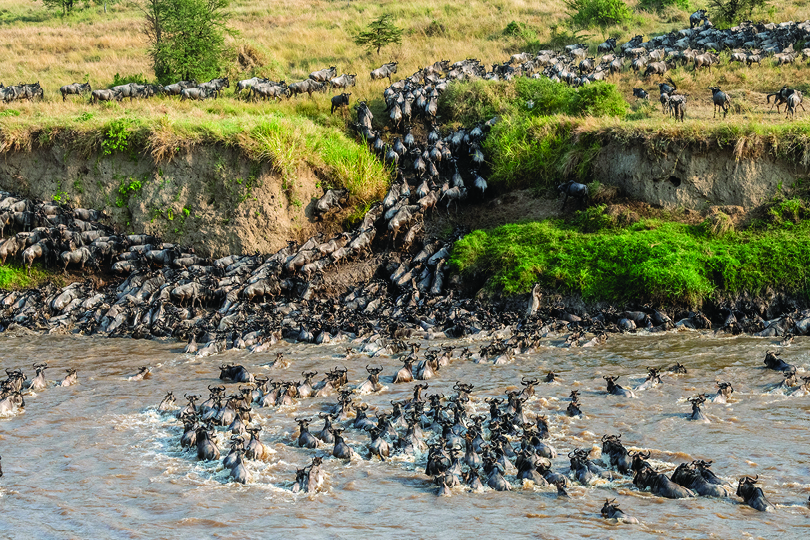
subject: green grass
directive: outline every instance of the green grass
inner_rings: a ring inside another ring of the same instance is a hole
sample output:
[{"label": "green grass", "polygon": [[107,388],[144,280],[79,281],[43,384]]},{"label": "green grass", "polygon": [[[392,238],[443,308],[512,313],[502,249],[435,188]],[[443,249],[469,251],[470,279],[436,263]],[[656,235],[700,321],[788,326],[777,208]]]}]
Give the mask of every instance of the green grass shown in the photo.
[{"label": "green grass", "polygon": [[53,274],[37,264],[31,268],[30,274],[26,273],[25,269],[21,264],[14,262],[10,262],[5,265],[0,267],[0,290],[11,290],[32,288],[37,286],[52,279]]},{"label": "green grass", "polygon": [[286,181],[293,181],[306,168],[318,170],[329,182],[329,187],[347,187],[354,196],[363,201],[381,198],[390,182],[390,172],[377,160],[365,145],[349,137],[345,132],[342,122],[323,121],[291,111],[259,114],[253,103],[211,103],[209,115],[166,114],[162,116],[135,116],[114,108],[115,114],[99,114],[88,117],[39,119],[39,125],[33,125],[23,117],[0,118],[0,150],[29,150],[38,146],[47,147],[57,144],[86,156],[122,151],[136,157],[147,152],[158,162],[168,159],[179,152],[200,145],[221,145],[239,150],[244,157],[258,163],[271,163],[274,169]]},{"label": "green grass", "polygon": [[478,230],[456,242],[451,262],[453,268],[469,279],[487,278],[487,288],[510,295],[528,292],[535,282],[554,290],[581,295],[586,301],[651,302],[661,305],[698,306],[719,294],[747,292],[756,295],[770,288],[791,293],[808,294],[807,278],[810,267],[810,223],[802,222],[763,231],[729,232],[719,237],[712,236],[704,225],[691,225],[647,219],[625,228],[607,228],[594,233],[584,233],[579,226],[554,220],[505,225],[492,230]]}]

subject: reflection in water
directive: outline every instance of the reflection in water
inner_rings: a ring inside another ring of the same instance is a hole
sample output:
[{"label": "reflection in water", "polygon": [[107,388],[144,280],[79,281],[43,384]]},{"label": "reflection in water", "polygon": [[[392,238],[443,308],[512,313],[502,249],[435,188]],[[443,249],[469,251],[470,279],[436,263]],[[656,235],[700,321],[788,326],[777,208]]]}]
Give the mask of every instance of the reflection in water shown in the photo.
[{"label": "reflection in water", "polygon": [[[456,380],[475,384],[470,405],[480,415],[489,411],[485,398],[520,389],[523,375],[543,379],[550,369],[558,373],[558,382],[537,384],[536,393],[525,405],[527,416],[546,415],[559,457],[553,461],[553,470],[568,473],[567,453],[575,448],[601,448],[602,434],[620,434],[628,449],[650,449],[650,463],[669,473],[680,463],[697,459],[714,459],[712,470],[734,486],[741,475],[756,475],[777,512],[763,514],[740,504],[738,498],[667,500],[636,490],[629,476],[590,487],[571,486],[568,499],[557,499],[556,488],[521,486],[511,474],[512,491],[472,493],[454,487],[451,498],[439,498],[424,471],[426,456],[419,454],[415,462],[396,457],[386,462],[368,460],[369,435],[348,428],[344,433],[347,443],[363,458],[344,462],[331,457],[331,444],[312,450],[293,447],[299,432],[294,418],[311,417],[313,433],[323,427],[316,414],[330,410],[337,397],[304,399],[293,405],[254,409],[254,422],[263,426],[262,440],[274,452],[266,462],[247,460],[248,486],[231,483],[222,462],[198,462],[194,451],[180,448],[181,422],[155,410],[168,390],[184,405],[183,393],[208,396],[207,385],[219,384],[219,364],[232,361],[273,380],[301,381],[303,371],[319,371],[316,381],[335,366],[346,366],[350,386],[367,379],[366,364],[382,366],[382,393],[354,398],[369,405],[368,416],[391,409],[390,401],[410,398],[415,383],[393,384],[392,377],[403,365],[398,357],[345,356],[345,345],[281,345],[262,355],[237,352],[201,359],[182,354],[181,344],[60,336],[2,337],[2,368],[22,368],[31,379],[33,363],[49,362],[46,379],[61,380],[70,367],[78,370],[78,385],[46,388],[26,397],[25,412],[0,419],[0,454],[5,475],[0,481],[0,530],[11,537],[84,538],[243,538],[247,532],[271,537],[300,533],[307,538],[330,537],[387,536],[460,538],[485,532],[494,537],[603,538],[608,536],[650,538],[737,537],[748,534],[770,538],[801,535],[808,524],[808,416],[810,397],[784,390],[782,373],[761,368],[763,358],[776,342],[748,337],[722,337],[683,332],[666,335],[615,336],[598,349],[558,349],[563,339],[547,341],[549,347],[500,366],[455,359],[430,380],[425,394],[453,395]],[[317,455],[324,455],[325,491],[314,495],[290,493],[296,470]],[[707,423],[686,421],[692,409],[687,399],[700,394],[717,395],[717,382],[729,382],[735,390],[725,404],[708,400],[700,406]],[[612,524],[599,516],[605,498],[616,498],[623,511],[639,519],[640,525]],[[650,367],[665,368],[678,362],[687,367],[687,375],[661,374],[662,384],[637,390]],[[806,372],[810,345],[799,338],[781,357]],[[618,384],[635,391],[636,398],[607,395],[603,376],[619,376]],[[578,390],[582,418],[565,414],[571,390]],[[290,363],[288,368],[268,368],[281,350]],[[152,367],[149,380],[133,380],[142,365]],[[468,346],[470,341],[423,343],[422,348],[442,345]],[[218,431],[217,443],[225,455],[229,438]],[[489,341],[475,341],[474,350]]]}]

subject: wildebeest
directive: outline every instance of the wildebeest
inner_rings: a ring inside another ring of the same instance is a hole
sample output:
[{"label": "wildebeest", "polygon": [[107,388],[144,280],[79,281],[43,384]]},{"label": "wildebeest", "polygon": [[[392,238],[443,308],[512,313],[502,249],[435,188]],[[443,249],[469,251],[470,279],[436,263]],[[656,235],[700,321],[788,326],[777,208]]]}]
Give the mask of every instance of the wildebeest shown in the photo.
[{"label": "wildebeest", "polygon": [[252,97],[254,100],[260,98],[264,100],[269,98],[276,99],[285,96],[289,96],[289,91],[284,81],[277,84],[265,83],[258,83],[250,88]]},{"label": "wildebeest", "polygon": [[781,353],[776,352],[772,351],[767,351],[765,358],[763,362],[767,368],[779,371],[796,371],[796,366],[788,363],[779,357]]},{"label": "wildebeest", "polygon": [[633,484],[641,488],[650,488],[651,493],[663,497],[673,499],[696,497],[695,493],[691,490],[675,483],[664,474],[657,472],[649,466],[645,466],[636,472],[633,480]]},{"label": "wildebeest", "polygon": [[223,78],[216,78],[201,84],[197,87],[208,92],[213,92],[215,99],[223,88],[229,88],[230,86],[229,80],[228,76]]},{"label": "wildebeest", "polygon": [[231,364],[222,364],[220,367],[221,372],[219,376],[220,380],[227,380],[239,383],[254,383],[254,377],[244,366]]},{"label": "wildebeest", "polygon": [[313,210],[314,215],[321,218],[333,208],[336,207],[341,208],[341,204],[345,204],[349,196],[349,191],[345,189],[338,189],[336,190],[330,189],[317,201]]},{"label": "wildebeest", "polygon": [[180,95],[182,90],[188,88],[196,88],[198,83],[194,80],[190,80],[188,81],[181,81],[164,87],[164,91],[168,94],[173,95]]},{"label": "wildebeest", "polygon": [[69,85],[61,86],[60,91],[63,97],[63,101],[65,101],[67,95],[80,95],[86,92],[91,92],[92,90],[89,82],[87,83],[74,83]]},{"label": "wildebeest", "polygon": [[694,28],[694,27],[699,25],[703,22],[708,20],[708,15],[706,9],[701,9],[691,14],[689,19],[690,23],[690,28]]},{"label": "wildebeest", "polygon": [[711,74],[711,66],[719,62],[719,57],[714,54],[709,52],[705,52],[705,53],[694,56],[694,67],[695,71],[703,67],[708,67]]},{"label": "wildebeest", "polygon": [[602,437],[602,453],[609,456],[610,465],[615,467],[621,474],[629,474],[632,469],[632,459],[623,445],[621,441],[621,435],[606,435]]},{"label": "wildebeest", "polygon": [[613,52],[616,47],[617,41],[617,37],[609,37],[606,41],[602,43],[597,46],[597,53],[609,52]]},{"label": "wildebeest", "polygon": [[311,97],[313,92],[320,91],[325,91],[327,87],[325,83],[320,83],[312,79],[309,79],[291,84],[287,87],[291,96],[306,93]]},{"label": "wildebeest", "polygon": [[341,76],[330,79],[329,82],[333,88],[347,88],[355,86],[356,82],[356,74],[342,74]]},{"label": "wildebeest", "polygon": [[730,493],[724,486],[712,483],[705,479],[696,461],[691,463],[684,463],[678,466],[672,475],[672,481],[684,487],[691,489],[701,496],[720,497],[727,497]]},{"label": "wildebeest", "polygon": [[309,74],[309,78],[315,81],[320,82],[326,82],[330,79],[336,77],[337,73],[336,66],[331,67],[322,69]]},{"label": "wildebeest", "polygon": [[736,492],[737,496],[741,497],[747,505],[761,511],[773,511],[775,508],[765,497],[761,488],[755,485],[759,477],[751,478],[746,476],[740,479]]},{"label": "wildebeest", "polygon": [[797,90],[787,97],[786,117],[791,116],[795,116],[795,112],[798,107],[802,107],[803,111],[804,109],[802,102],[803,97],[801,91]]},{"label": "wildebeest", "polygon": [[604,504],[600,512],[603,517],[607,519],[613,519],[623,523],[638,524],[639,522],[637,518],[631,516],[627,516],[619,507],[619,506],[615,501],[615,499],[611,500],[606,499]]},{"label": "wildebeest", "polygon": [[81,269],[84,269],[85,264],[90,263],[95,266],[95,259],[91,251],[86,247],[81,247],[72,251],[65,251],[60,254],[60,258],[64,266],[63,271],[66,273],[69,264],[79,264]]},{"label": "wildebeest", "polygon": [[668,98],[667,102],[670,114],[672,116],[676,119],[676,123],[679,119],[683,123],[685,113],[687,98],[686,94],[673,95]]},{"label": "wildebeest", "polygon": [[258,84],[263,83],[268,83],[271,81],[269,79],[257,77],[251,77],[253,78],[238,81],[235,86],[234,95],[242,94],[240,93],[247,88],[249,90]]},{"label": "wildebeest", "polygon": [[557,191],[564,194],[565,196],[562,208],[564,209],[569,196],[579,200],[582,204],[588,195],[588,189],[586,185],[571,180],[563,184],[557,185]]},{"label": "wildebeest", "polygon": [[357,112],[358,118],[358,122],[361,126],[370,130],[372,129],[372,125],[373,115],[367,105],[365,101],[358,102],[354,107]]},{"label": "wildebeest", "polygon": [[26,273],[30,273],[30,270],[33,263],[37,258],[52,259],[54,254],[54,245],[52,240],[48,238],[38,242],[25,249],[22,254],[23,263],[26,267]]},{"label": "wildebeest", "polygon": [[204,88],[201,86],[196,88],[185,88],[180,90],[181,102],[187,99],[196,100],[204,100],[212,96],[217,96],[217,90],[210,88]]},{"label": "wildebeest", "polygon": [[397,73],[397,62],[390,62],[370,72],[371,79],[376,80],[381,79],[387,77],[390,82],[391,75]]},{"label": "wildebeest", "polygon": [[110,88],[114,91],[120,92],[123,98],[128,97],[132,101],[136,97],[146,96],[146,86],[135,83],[131,83],[117,86]]},{"label": "wildebeest", "polygon": [[124,97],[121,92],[109,89],[100,89],[91,91],[91,102],[95,103],[99,101],[121,101]]},{"label": "wildebeest", "polygon": [[723,111],[723,118],[725,118],[729,109],[729,99],[727,95],[718,87],[709,87],[708,89],[712,91],[712,97],[714,108],[714,113],[713,118],[715,118],[718,108]]},{"label": "wildebeest", "polygon": [[767,94],[766,99],[766,103],[770,105],[770,98],[774,96],[774,102],[770,109],[771,111],[775,105],[777,107],[777,111],[781,113],[780,106],[787,103],[788,97],[798,90],[784,86],[778,91],[773,93]]},{"label": "wildebeest", "polygon": [[330,114],[332,114],[336,108],[348,108],[349,104],[349,96],[351,96],[351,93],[342,93],[342,94],[331,97],[331,107]]},{"label": "wildebeest", "polygon": [[649,97],[648,93],[645,90],[641,88],[633,88],[633,96],[639,99],[648,99]]},{"label": "wildebeest", "polygon": [[650,75],[664,75],[669,69],[669,65],[665,62],[661,61],[659,62],[652,62],[647,65],[644,74],[645,78]]},{"label": "wildebeest", "polygon": [[779,53],[773,56],[776,61],[776,66],[780,66],[784,65],[791,64],[797,60],[798,56],[798,52],[793,52],[791,53]]},{"label": "wildebeest", "polygon": [[614,383],[620,378],[617,376],[603,376],[603,378],[606,382],[606,389],[609,395],[613,395],[632,398],[636,397],[634,393],[630,390],[623,387]]}]

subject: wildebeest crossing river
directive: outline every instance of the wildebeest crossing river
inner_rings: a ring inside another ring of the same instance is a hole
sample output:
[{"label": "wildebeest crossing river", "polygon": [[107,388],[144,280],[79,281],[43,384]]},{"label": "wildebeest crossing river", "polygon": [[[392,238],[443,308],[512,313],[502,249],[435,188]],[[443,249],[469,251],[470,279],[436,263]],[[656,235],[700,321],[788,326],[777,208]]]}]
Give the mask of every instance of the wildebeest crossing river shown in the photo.
[{"label": "wildebeest crossing river", "polygon": [[[348,368],[348,385],[355,386],[367,378],[366,365],[382,366],[383,392],[352,398],[369,405],[368,416],[391,409],[390,401],[411,399],[415,383],[393,384],[392,377],[402,365],[400,355],[370,357],[357,352],[358,344],[298,345],[279,344],[267,353],[230,352],[207,359],[182,354],[183,346],[173,342],[67,336],[0,336],[2,367],[21,368],[32,379],[32,363],[48,362],[47,379],[60,380],[68,368],[77,368],[79,384],[67,387],[51,386],[25,397],[25,410],[0,418],[0,451],[4,475],[0,480],[0,536],[15,538],[236,538],[252,537],[355,538],[390,537],[458,538],[486,535],[497,538],[681,538],[801,537],[808,526],[808,459],[810,395],[778,389],[782,374],[762,367],[766,350],[777,350],[803,374],[810,362],[810,343],[799,337],[788,348],[771,339],[682,331],[663,334],[620,335],[597,348],[560,348],[563,337],[548,337],[538,351],[500,366],[455,358],[429,381],[425,394],[453,395],[456,380],[475,385],[466,406],[471,415],[488,412],[486,399],[521,389],[522,376],[541,379],[523,408],[527,416],[546,415],[550,425],[550,443],[558,452],[551,469],[568,474],[568,451],[584,447],[598,458],[603,434],[620,434],[629,450],[650,450],[650,464],[669,475],[678,464],[700,459],[713,460],[712,470],[732,487],[730,498],[665,499],[634,487],[630,475],[582,486],[573,480],[564,499],[553,486],[522,485],[512,469],[504,473],[512,491],[451,489],[452,497],[436,497],[437,489],[425,472],[426,455],[369,460],[367,433],[349,428],[342,435],[360,457],[349,462],[331,457],[331,443],[312,450],[296,447],[298,417],[312,418],[311,431],[320,430],[323,422],[316,414],[329,411],[337,396],[301,399],[290,405],[253,408],[253,425],[262,425],[261,439],[273,452],[266,461],[244,460],[249,476],[246,486],[229,481],[229,471],[218,461],[198,461],[195,450],[180,448],[183,425],[176,417],[184,393],[208,396],[207,386],[220,385],[220,362],[243,364],[250,372],[276,380],[299,381],[303,370],[322,373],[339,365]],[[620,376],[619,383],[632,389],[643,381],[648,367],[664,368],[679,362],[689,370],[685,375],[664,374],[658,387],[636,391],[636,399],[607,395],[603,375]],[[732,495],[740,477],[756,475],[775,512],[757,512]],[[318,455],[323,456],[324,486],[318,493],[291,493],[297,471]],[[728,404],[706,402],[702,407],[709,423],[688,421],[690,396],[717,393],[716,381],[730,382],[735,390]],[[624,512],[639,519],[639,525],[617,524],[599,516],[605,499],[616,499]],[[477,348],[487,342],[469,338],[421,343],[422,350],[443,345]],[[583,417],[566,416],[570,390],[578,390]],[[178,407],[169,414],[155,409],[168,390],[178,397]],[[229,435],[219,426],[216,437],[224,458]],[[130,380],[145,365],[151,366],[151,379]],[[290,367],[268,367],[282,350]],[[541,382],[550,369],[559,374],[559,383]],[[228,393],[236,392],[238,384],[228,383]],[[437,436],[425,428],[426,442]]]}]

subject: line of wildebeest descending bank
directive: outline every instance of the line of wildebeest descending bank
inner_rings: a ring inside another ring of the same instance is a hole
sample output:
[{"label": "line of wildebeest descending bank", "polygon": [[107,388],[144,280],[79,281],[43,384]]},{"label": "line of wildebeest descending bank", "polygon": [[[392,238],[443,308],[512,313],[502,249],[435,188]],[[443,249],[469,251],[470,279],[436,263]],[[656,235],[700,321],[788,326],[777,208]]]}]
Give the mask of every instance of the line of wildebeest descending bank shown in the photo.
[{"label": "line of wildebeest descending bank", "polygon": [[[729,51],[729,61],[747,65],[760,64],[764,58],[773,57],[775,66],[793,64],[801,57],[810,59],[810,48],[794,51],[794,45],[810,41],[810,22],[758,23],[745,22],[738,26],[723,30],[715,29],[702,9],[693,15],[690,27],[657,36],[645,42],[641,34],[622,44],[612,37],[597,47],[598,58],[589,56],[589,47],[585,44],[566,45],[562,51],[544,50],[534,53],[524,52],[512,55],[508,61],[488,67],[478,60],[470,59],[452,64],[443,60],[416,72],[413,77],[425,77],[438,87],[454,80],[510,80],[517,76],[544,77],[576,87],[603,80],[626,69],[631,69],[644,77],[662,76],[677,66],[693,65],[695,71],[720,63],[719,51]],[[225,88],[230,88],[230,81],[226,76],[202,83],[183,81],[166,86],[132,83],[93,91],[89,83],[75,83],[59,88],[64,101],[68,95],[90,92],[92,102],[152,97],[159,95],[179,95],[182,99],[200,100],[218,97]],[[336,66],[311,72],[308,79],[290,84],[258,77],[237,81],[234,90],[234,96],[242,96],[246,90],[253,99],[277,99],[333,89],[346,89],[355,85],[357,75],[345,73],[338,77]],[[660,97],[665,112],[679,120],[684,118],[688,94],[678,93],[675,84],[659,84]],[[22,99],[42,99],[45,93],[38,83],[7,87],[0,86],[0,97],[6,102]],[[786,86],[774,94],[780,105],[785,104],[787,116],[793,116],[803,100],[802,92]],[[728,97],[719,87],[710,87],[712,102],[726,114],[730,104]],[[397,62],[390,62],[370,72],[371,80],[389,78],[397,72]],[[332,111],[349,104],[350,93],[341,93],[332,98]],[[645,99],[648,91],[634,87],[634,96]]]}]

